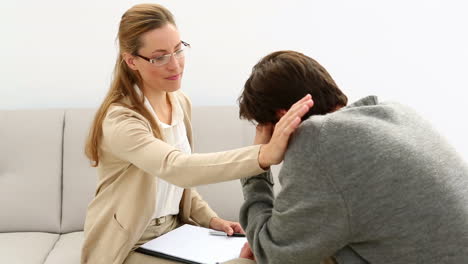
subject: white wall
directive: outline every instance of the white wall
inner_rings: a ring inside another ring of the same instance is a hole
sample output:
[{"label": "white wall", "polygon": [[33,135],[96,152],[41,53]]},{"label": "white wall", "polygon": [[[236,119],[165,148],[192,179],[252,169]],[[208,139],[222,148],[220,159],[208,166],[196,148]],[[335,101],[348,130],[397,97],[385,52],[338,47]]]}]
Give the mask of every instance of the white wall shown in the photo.
[{"label": "white wall", "polygon": [[[374,1],[370,0],[284,1],[218,1],[214,0],[186,1],[157,1],[168,7],[175,15],[184,40],[194,46],[185,72],[183,88],[191,97],[195,105],[234,105],[252,66],[263,56],[272,51],[283,49],[297,50],[315,58],[325,66],[352,101],[369,94],[379,95],[383,100],[396,100],[413,106],[433,123],[456,147],[468,159],[468,128],[465,109],[468,85],[467,75],[468,65],[467,2],[462,0]],[[0,109],[75,107],[96,107],[107,91],[116,54],[115,38],[119,19],[124,11],[140,1],[93,1],[89,0],[73,1],[54,0],[32,1],[9,0],[0,2]]]}]

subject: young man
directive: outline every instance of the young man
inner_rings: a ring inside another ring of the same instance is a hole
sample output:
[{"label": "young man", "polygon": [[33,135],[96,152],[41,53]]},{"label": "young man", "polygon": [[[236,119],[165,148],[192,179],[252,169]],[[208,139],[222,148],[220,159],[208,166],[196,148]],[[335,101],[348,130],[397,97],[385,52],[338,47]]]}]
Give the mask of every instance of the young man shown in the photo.
[{"label": "young man", "polygon": [[[468,259],[468,166],[450,145],[422,118],[410,108],[396,103],[382,103],[374,96],[367,97],[347,106],[347,97],[342,93],[326,70],[314,60],[300,53],[291,51],[279,51],[266,56],[255,66],[240,98],[240,116],[259,123],[264,131],[268,131],[268,123],[275,123],[293,103],[306,94],[310,93],[315,102],[291,141],[279,177],[282,188],[277,197],[273,197],[273,183],[271,172],[241,180],[245,201],[241,209],[241,223],[246,231],[249,242],[258,263],[317,263],[331,255],[337,263],[438,263],[465,263]],[[268,141],[266,137],[256,141]]]}]

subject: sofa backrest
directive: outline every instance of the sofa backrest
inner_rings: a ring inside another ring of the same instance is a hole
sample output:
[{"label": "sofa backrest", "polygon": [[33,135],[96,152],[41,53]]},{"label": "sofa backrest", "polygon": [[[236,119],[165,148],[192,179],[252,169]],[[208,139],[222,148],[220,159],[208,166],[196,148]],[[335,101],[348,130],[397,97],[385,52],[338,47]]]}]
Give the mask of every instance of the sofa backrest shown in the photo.
[{"label": "sofa backrest", "polygon": [[[40,231],[56,233],[65,233],[83,230],[87,207],[94,194],[97,182],[96,169],[92,167],[84,154],[84,145],[96,109],[67,109],[65,110],[32,110],[0,111],[0,232],[29,231]],[[239,120],[237,106],[206,106],[204,107],[194,107],[192,113],[192,122],[194,137],[194,152],[198,153],[222,151],[253,144],[255,129],[249,122]],[[239,180],[196,187],[198,192],[221,217],[237,222],[239,209],[243,200]]]},{"label": "sofa backrest", "polygon": [[56,233],[60,232],[62,157],[63,123],[64,115],[62,110],[1,110],[0,115],[0,232],[33,231],[39,231]]},{"label": "sofa backrest", "polygon": [[64,128],[63,174],[63,186],[62,213],[61,232],[64,233],[75,231],[83,230],[84,223],[87,207],[93,196],[96,188],[97,180],[97,172],[95,168],[90,166],[90,162],[86,157],[84,153],[85,142],[88,135],[90,126],[93,120],[96,109],[68,109],[65,111]]},{"label": "sofa backrest", "polygon": [[[202,106],[193,108],[192,120],[194,143],[194,153],[202,153],[223,151],[245,146],[252,145],[255,132],[255,128],[248,122],[239,120],[238,113],[238,108],[234,106]],[[238,221],[239,210],[243,200],[242,190],[239,181],[231,181],[199,186],[196,188],[202,197],[207,201],[211,208],[223,218],[234,221]]]}]

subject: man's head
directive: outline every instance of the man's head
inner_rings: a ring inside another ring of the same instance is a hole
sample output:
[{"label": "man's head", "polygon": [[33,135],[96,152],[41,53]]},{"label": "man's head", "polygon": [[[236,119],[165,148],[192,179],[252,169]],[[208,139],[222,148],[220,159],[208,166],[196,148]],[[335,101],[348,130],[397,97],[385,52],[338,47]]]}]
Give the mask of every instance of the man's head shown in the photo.
[{"label": "man's head", "polygon": [[312,115],[322,115],[332,112],[341,107],[346,106],[347,102],[347,97],[343,94],[327,71],[315,60],[301,53],[293,51],[278,51],[268,55],[262,59],[254,66],[251,74],[245,84],[243,92],[239,98],[240,113],[240,117],[251,121],[255,121],[260,124],[271,123],[276,123],[284,111],[288,109],[297,101],[307,94],[311,94],[314,102],[314,106],[310,110],[302,119],[306,119]]}]

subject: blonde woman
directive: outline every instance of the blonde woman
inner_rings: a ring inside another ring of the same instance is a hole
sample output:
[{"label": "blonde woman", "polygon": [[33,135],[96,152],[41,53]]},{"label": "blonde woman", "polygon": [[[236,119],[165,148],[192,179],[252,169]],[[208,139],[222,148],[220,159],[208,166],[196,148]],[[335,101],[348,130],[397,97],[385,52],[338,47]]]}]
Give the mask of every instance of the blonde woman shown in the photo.
[{"label": "blonde woman", "polygon": [[[293,106],[277,125],[268,144],[251,146],[225,152],[204,154],[192,154],[191,109],[190,100],[180,90],[185,60],[184,54],[191,45],[181,40],[172,14],[162,6],[154,4],[141,4],[131,8],[122,16],[118,36],[120,52],[116,62],[114,78],[110,90],[96,114],[86,146],[86,154],[98,170],[99,180],[95,196],[88,208],[84,230],[85,236],[82,252],[81,263],[112,263],[116,264],[151,263],[169,263],[169,261],[133,252],[138,246],[185,223],[203,226],[230,233],[243,231],[239,224],[221,219],[191,187],[198,185],[232,180],[259,174],[272,165],[282,161],[289,137],[313,103],[309,95]],[[262,137],[262,130],[257,129],[257,137]]]}]

